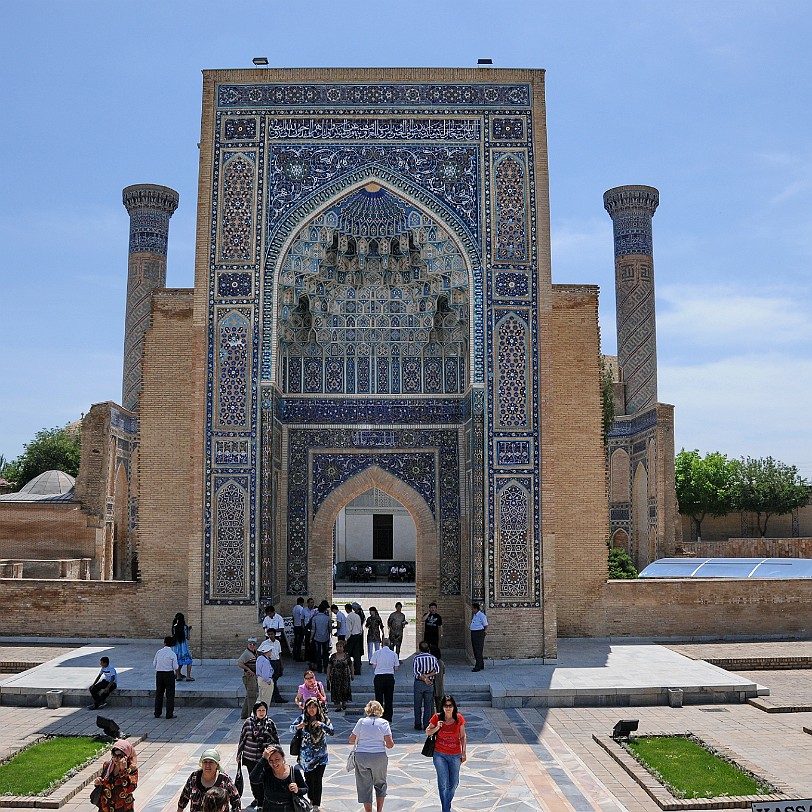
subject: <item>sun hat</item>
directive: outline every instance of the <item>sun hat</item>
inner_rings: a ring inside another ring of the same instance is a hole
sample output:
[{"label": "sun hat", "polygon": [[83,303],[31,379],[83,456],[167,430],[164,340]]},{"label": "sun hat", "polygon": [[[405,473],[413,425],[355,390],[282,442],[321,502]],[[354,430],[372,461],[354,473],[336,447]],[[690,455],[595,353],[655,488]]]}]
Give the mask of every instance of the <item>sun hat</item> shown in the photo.
[{"label": "sun hat", "polygon": [[220,766],[221,758],[219,751],[212,748],[204,750],[199,760],[199,766],[202,767],[205,760],[211,760],[217,763],[218,767]]}]

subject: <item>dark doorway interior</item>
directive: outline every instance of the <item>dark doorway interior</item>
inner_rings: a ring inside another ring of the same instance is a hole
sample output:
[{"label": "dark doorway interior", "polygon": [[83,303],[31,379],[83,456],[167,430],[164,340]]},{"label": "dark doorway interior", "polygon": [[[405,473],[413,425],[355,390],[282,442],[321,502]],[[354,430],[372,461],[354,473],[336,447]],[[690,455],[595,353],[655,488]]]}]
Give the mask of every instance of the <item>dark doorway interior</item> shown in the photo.
[{"label": "dark doorway interior", "polygon": [[373,558],[376,560],[391,560],[393,557],[393,524],[394,516],[391,514],[373,514]]}]

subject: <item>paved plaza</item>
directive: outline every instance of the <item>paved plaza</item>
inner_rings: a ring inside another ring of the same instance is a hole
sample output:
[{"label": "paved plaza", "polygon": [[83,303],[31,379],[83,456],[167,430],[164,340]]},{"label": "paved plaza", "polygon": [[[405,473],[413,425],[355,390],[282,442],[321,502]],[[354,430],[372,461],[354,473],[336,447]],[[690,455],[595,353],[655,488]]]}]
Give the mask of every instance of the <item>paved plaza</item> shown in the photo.
[{"label": "paved plaza", "polygon": [[[642,707],[494,708],[477,703],[460,707],[468,722],[469,753],[453,808],[462,812],[498,809],[555,812],[651,812],[659,808],[591,737],[607,734],[619,718],[640,719],[639,733],[688,731],[718,741],[802,798],[812,796],[812,739],[802,728],[812,726],[812,712],[769,713],[750,704],[712,703],[673,708],[665,706]],[[154,719],[151,707],[117,707],[113,704],[104,710],[132,737],[144,737],[138,748],[141,778],[135,801],[138,812],[173,812],[182,785],[204,749],[214,746],[221,750],[226,771],[234,775],[236,746],[242,722],[237,707],[179,707],[176,720]],[[393,727],[396,748],[390,753],[388,810],[439,810],[434,771],[430,760],[420,756],[423,736],[412,729],[412,711],[405,692],[399,692]],[[7,707],[0,707],[0,757],[45,733],[95,733],[95,713],[83,708]],[[727,679],[757,682],[778,705],[785,699],[795,705],[812,704],[812,683],[810,670],[765,670],[758,665],[758,644],[751,644],[747,652],[737,651],[736,656],[757,663],[752,671],[739,675],[725,672]],[[348,737],[357,716],[333,715],[337,735],[330,742],[330,763],[325,778],[324,809],[328,812],[358,810],[353,778],[342,769],[349,751]],[[99,647],[89,646],[82,649],[54,650],[55,658],[25,673],[4,680],[21,680],[35,673],[90,683]],[[703,661],[686,657],[686,647],[680,647],[679,660],[669,660],[664,647],[638,645],[615,657],[611,645],[603,666],[605,678],[613,676],[609,664],[614,659],[625,667],[633,655],[639,659],[638,670],[644,670],[647,650],[653,661],[701,668]],[[547,668],[505,664],[475,675],[463,664],[450,666],[447,682],[462,684],[508,669],[531,689],[533,672],[541,680]],[[194,685],[178,685],[179,691],[203,689],[212,680],[239,681],[234,665],[196,665]],[[291,737],[287,729],[295,714],[292,706],[275,706],[271,711],[286,747]],[[596,679],[595,649],[589,654],[589,641],[567,641],[563,646],[585,644],[582,664],[590,680]],[[691,656],[723,659],[725,643],[693,650]],[[64,807],[89,809],[85,789]],[[787,643],[786,652],[809,652],[810,643]],[[123,679],[134,680],[145,664],[124,671]],[[778,655],[765,644],[765,663]],[[83,658],[81,665],[65,663],[71,656]],[[27,653],[48,656],[48,646]],[[10,648],[0,650],[8,661]]]}]

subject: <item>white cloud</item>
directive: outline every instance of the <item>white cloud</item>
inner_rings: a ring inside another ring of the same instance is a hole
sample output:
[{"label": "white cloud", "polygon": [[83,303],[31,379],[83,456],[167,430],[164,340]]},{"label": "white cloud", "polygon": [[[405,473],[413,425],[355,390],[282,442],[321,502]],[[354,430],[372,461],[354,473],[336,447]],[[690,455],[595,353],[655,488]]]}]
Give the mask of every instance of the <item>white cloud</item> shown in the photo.
[{"label": "white cloud", "polygon": [[809,404],[812,400],[812,358],[791,359],[781,354],[763,353],[692,364],[659,364],[659,400],[675,404],[675,450],[697,448],[704,452],[718,450],[732,457],[770,455],[787,463],[797,465],[805,476],[812,479],[812,432],[809,421]]}]

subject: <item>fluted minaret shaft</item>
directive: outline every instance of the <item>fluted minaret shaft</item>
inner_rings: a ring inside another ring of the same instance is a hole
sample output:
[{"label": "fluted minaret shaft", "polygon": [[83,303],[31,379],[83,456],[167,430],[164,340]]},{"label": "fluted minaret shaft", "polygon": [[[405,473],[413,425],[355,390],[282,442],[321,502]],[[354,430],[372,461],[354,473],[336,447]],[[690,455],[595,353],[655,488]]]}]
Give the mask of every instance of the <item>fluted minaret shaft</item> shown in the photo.
[{"label": "fluted minaret shaft", "polygon": [[126,308],[122,405],[132,411],[137,410],[139,394],[141,390],[141,373],[144,336],[149,326],[152,291],[166,285],[166,276],[169,221],[179,202],[178,193],[168,187],[141,183],[123,189],[122,200],[130,216],[127,301]]},{"label": "fluted minaret shaft", "polygon": [[657,403],[657,369],[655,303],[652,237],[652,219],[659,202],[658,189],[647,186],[623,186],[608,190],[604,195],[604,205],[613,222],[614,239],[618,361],[625,387],[626,414],[635,414]]}]

